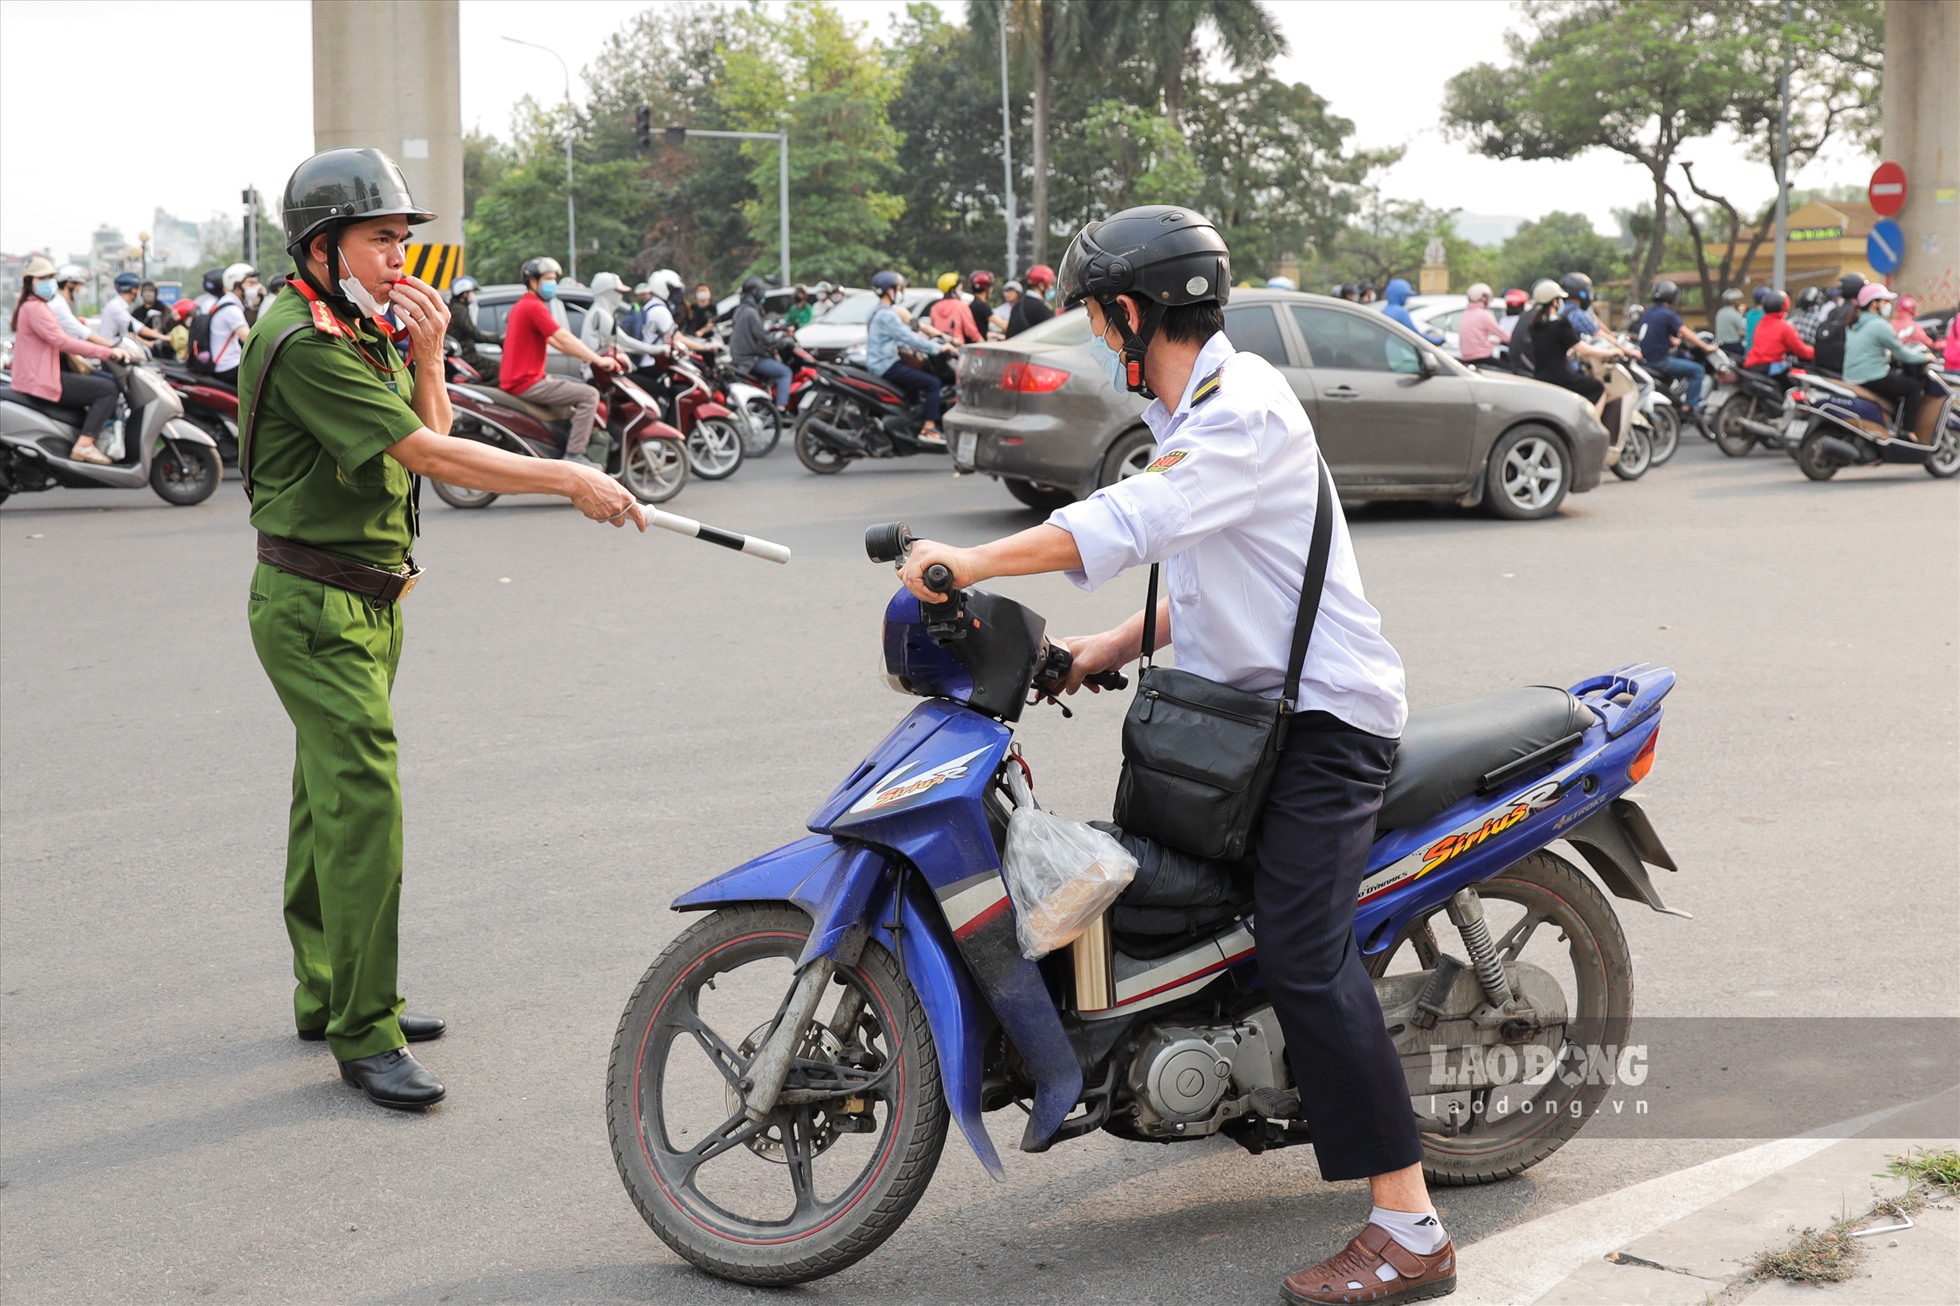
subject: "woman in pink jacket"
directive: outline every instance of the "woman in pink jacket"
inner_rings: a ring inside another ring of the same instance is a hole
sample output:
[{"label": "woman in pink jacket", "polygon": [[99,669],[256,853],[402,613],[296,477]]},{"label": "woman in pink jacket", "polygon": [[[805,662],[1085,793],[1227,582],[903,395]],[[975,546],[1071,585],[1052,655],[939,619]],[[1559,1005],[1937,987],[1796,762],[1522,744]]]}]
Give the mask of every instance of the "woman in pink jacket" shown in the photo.
[{"label": "woman in pink jacket", "polygon": [[36,255],[25,268],[19,298],[13,312],[12,325],[15,336],[11,381],[13,390],[47,404],[86,409],[81,435],[68,455],[72,460],[105,465],[111,461],[95,447],[94,441],[115,410],[120,388],[112,378],[69,371],[63,367],[62,354],[76,354],[87,358],[131,360],[123,351],[65,334],[48,302],[56,292],[55,269],[50,260]]},{"label": "woman in pink jacket", "polygon": [[1467,293],[1468,305],[1458,322],[1459,352],[1462,362],[1482,370],[1492,370],[1498,367],[1495,357],[1496,350],[1509,347],[1509,340],[1490,311],[1493,292],[1488,284],[1480,282],[1470,286]]}]

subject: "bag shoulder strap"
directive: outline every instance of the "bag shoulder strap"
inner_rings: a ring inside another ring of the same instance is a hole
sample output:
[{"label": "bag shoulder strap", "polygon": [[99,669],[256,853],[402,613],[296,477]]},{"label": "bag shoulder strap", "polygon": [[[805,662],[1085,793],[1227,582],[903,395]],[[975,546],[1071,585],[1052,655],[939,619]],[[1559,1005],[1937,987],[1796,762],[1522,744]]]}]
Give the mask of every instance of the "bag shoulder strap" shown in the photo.
[{"label": "bag shoulder strap", "polygon": [[255,379],[249,399],[240,411],[238,447],[238,464],[244,489],[249,501],[252,497],[254,486],[251,470],[252,439],[260,400],[267,379],[281,353],[294,337],[313,326],[311,320],[303,320],[289,326],[277,336],[269,348],[266,360]]},{"label": "bag shoulder strap", "polygon": [[1296,710],[1305,658],[1316,623],[1330,558],[1333,520],[1336,509],[1331,488],[1331,472],[1321,456],[1318,460],[1318,488],[1314,524],[1306,573],[1302,588],[1283,696],[1286,711]]}]

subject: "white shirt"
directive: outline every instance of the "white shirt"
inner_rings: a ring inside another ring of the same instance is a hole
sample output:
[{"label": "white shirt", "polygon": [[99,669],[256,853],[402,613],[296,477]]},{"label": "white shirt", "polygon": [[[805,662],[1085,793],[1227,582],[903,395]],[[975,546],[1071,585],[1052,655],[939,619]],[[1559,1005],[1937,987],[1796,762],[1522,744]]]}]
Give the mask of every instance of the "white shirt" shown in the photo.
[{"label": "white shirt", "polygon": [[99,316],[97,334],[114,345],[121,343],[126,336],[135,336],[138,326],[130,306],[119,293],[111,296]]},{"label": "white shirt", "polygon": [[211,312],[210,325],[210,340],[213,357],[213,370],[219,372],[227,371],[238,366],[244,342],[242,337],[234,339],[232,334],[246,325],[244,310],[236,294],[228,293],[217,300]]},{"label": "white shirt", "polygon": [[48,301],[63,331],[73,339],[85,340],[91,334],[88,327],[79,320],[66,296],[58,292]]},{"label": "white shirt", "polygon": [[676,330],[676,323],[671,311],[665,303],[656,298],[643,305],[642,337],[648,345],[665,345]]},{"label": "white shirt", "polygon": [[[1128,568],[1164,562],[1178,667],[1209,679],[1276,699],[1282,692],[1311,541],[1320,469],[1315,433],[1289,383],[1258,355],[1236,351],[1221,332],[1205,344],[1174,412],[1160,397],[1143,414],[1159,445],[1150,471],[1124,479],[1052,514],[1048,522],[1073,534],[1084,565],[1069,578],[1090,590]],[[1400,737],[1406,718],[1405,678],[1400,656],[1381,634],[1379,614],[1365,599],[1350,535],[1336,497],[1328,572],[1302,677],[1298,710],[1323,710],[1360,729],[1384,737]],[[1221,385],[1194,406],[1193,392],[1222,364]]]}]

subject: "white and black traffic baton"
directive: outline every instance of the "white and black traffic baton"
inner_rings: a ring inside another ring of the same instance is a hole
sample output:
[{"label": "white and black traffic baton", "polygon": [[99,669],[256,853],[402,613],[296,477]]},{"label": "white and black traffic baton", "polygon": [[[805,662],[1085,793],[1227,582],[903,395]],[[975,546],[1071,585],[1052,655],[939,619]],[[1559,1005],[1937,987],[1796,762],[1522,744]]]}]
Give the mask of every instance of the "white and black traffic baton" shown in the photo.
[{"label": "white and black traffic baton", "polygon": [[641,505],[648,525],[705,541],[752,556],[780,564],[787,564],[792,557],[789,547],[773,542],[725,530],[688,518]]}]

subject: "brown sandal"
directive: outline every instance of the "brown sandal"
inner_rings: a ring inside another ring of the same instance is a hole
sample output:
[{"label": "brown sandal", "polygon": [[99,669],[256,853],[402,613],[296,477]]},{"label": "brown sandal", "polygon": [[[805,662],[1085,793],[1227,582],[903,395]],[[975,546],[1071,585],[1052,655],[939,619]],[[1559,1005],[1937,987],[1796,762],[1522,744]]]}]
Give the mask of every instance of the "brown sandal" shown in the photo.
[{"label": "brown sandal", "polygon": [[[1427,1300],[1451,1294],[1456,1286],[1454,1243],[1447,1241],[1434,1253],[1424,1257],[1403,1247],[1384,1228],[1371,1223],[1341,1251],[1323,1262],[1288,1277],[1282,1286],[1286,1299],[1301,1306],[1334,1306],[1340,1304],[1379,1306]],[[1383,1281],[1375,1271],[1385,1263],[1396,1271],[1396,1276]]]}]

